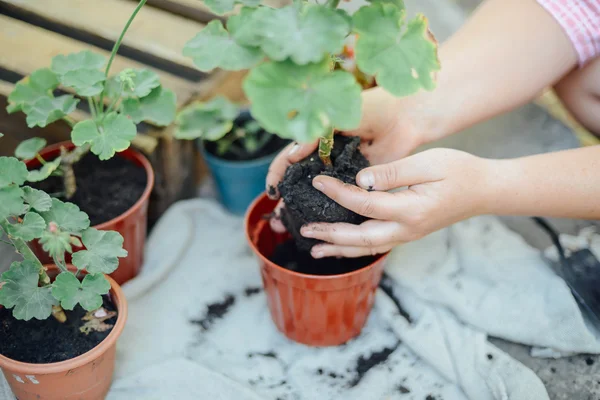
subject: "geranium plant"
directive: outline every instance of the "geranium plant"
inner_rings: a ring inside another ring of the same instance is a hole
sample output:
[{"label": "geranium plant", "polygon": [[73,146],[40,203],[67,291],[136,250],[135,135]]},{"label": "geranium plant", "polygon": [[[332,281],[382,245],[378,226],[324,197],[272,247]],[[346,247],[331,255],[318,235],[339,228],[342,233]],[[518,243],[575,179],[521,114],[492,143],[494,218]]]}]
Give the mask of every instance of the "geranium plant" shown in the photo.
[{"label": "geranium plant", "polygon": [[218,96],[208,102],[194,102],[183,109],[177,116],[177,126],[174,136],[179,139],[200,139],[216,143],[216,154],[222,156],[229,153],[242,157],[246,155],[253,156],[261,151],[271,138],[271,134],[263,130],[261,126],[253,119],[246,120],[238,126],[234,126],[235,121],[240,117],[241,108],[224,97]]},{"label": "geranium plant", "polygon": [[[0,279],[0,305],[12,310],[13,317],[20,320],[45,319],[52,315],[63,323],[66,317],[64,310],[72,310],[78,304],[89,312],[102,307],[102,295],[109,293],[110,284],[103,275],[111,273],[118,267],[119,257],[127,257],[127,252],[122,248],[123,238],[118,232],[101,231],[91,228],[88,216],[75,205],[52,198],[46,193],[24,185],[29,173],[25,164],[14,157],[0,157],[0,232],[24,259],[12,264],[9,270],[3,273]],[[39,240],[45,250],[53,259],[60,272],[52,282],[46,269],[28,246],[32,240]],[[73,252],[73,247],[81,247],[83,243],[85,249],[72,254],[72,263],[77,269],[77,274],[69,271],[65,262],[65,254]],[[90,318],[90,323],[81,327],[83,333],[99,325],[96,318]],[[88,273],[81,279],[80,272],[84,270]]]},{"label": "geranium plant", "polygon": [[[184,54],[193,58],[196,66],[204,72],[217,68],[229,70],[252,69],[244,83],[244,90],[252,105],[251,114],[266,130],[300,142],[311,142],[320,138],[319,155],[325,166],[331,166],[330,156],[335,130],[351,130],[359,125],[361,114],[361,90],[375,83],[394,95],[407,96],[421,89],[432,90],[435,85],[435,73],[440,67],[437,55],[437,44],[429,30],[426,17],[419,15],[407,22],[403,0],[372,0],[351,16],[339,8],[340,0],[327,0],[319,4],[296,0],[292,5],[277,9],[260,5],[260,0],[231,0],[227,1],[207,1],[206,5],[217,13],[230,12],[237,3],[242,5],[238,13],[228,18],[225,27],[220,20],[212,21],[185,45]],[[356,46],[351,52],[356,68],[344,69],[342,59],[350,53],[343,48],[350,38],[356,38]]]},{"label": "geranium plant", "polygon": [[[41,181],[52,175],[63,176],[65,190],[63,194],[66,199],[72,198],[77,189],[73,165],[90,151],[102,160],[107,160],[129,147],[137,132],[136,124],[145,120],[162,127],[174,121],[176,109],[176,100],[174,92],[161,86],[158,75],[147,69],[126,69],[109,78],[110,69],[125,34],[131,23],[147,0],[141,0],[132,14],[112,49],[108,62],[104,56],[88,50],[66,55],[58,55],[53,58],[50,67],[37,70],[19,82],[8,98],[8,113],[25,112],[28,127],[44,127],[58,120],[64,120],[72,127],[71,140],[76,147],[69,151],[63,148],[59,157],[51,161],[44,160],[39,153],[47,144],[44,138],[33,138],[24,142],[17,148],[16,156],[23,160],[37,158],[42,165],[41,169],[28,172],[27,180],[31,182]],[[76,123],[71,116],[81,99],[87,102],[91,118]]]}]

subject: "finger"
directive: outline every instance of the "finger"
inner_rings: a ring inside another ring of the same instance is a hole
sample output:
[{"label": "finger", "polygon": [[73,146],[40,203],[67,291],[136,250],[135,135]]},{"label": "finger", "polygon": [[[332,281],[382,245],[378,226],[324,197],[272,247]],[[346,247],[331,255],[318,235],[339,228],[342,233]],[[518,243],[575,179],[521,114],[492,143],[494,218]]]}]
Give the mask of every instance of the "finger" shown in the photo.
[{"label": "finger", "polygon": [[309,144],[301,144],[294,142],[287,146],[278,154],[270,165],[266,180],[266,192],[271,199],[278,199],[280,195],[277,188],[278,185],[283,179],[286,169],[292,164],[300,161],[308,156],[317,148],[318,142],[316,142]]},{"label": "finger", "polygon": [[437,179],[433,171],[433,160],[425,154],[421,153],[396,161],[370,167],[364,169],[358,173],[356,181],[359,186],[363,188],[372,190],[385,191],[397,188],[430,182]]},{"label": "finger", "polygon": [[383,220],[392,220],[398,212],[397,200],[392,194],[384,192],[369,192],[354,185],[344,183],[332,177],[320,175],[314,178],[313,183],[314,187],[339,204],[348,209],[366,217]]},{"label": "finger", "polygon": [[381,247],[392,243],[396,243],[400,241],[402,234],[402,225],[394,221],[370,220],[358,225],[343,223],[316,223],[307,225],[301,228],[301,233],[304,237],[317,239],[340,246]]},{"label": "finger", "polygon": [[345,246],[326,244],[314,246],[311,251],[312,257],[318,259],[328,257],[335,257],[356,258],[366,256],[372,256],[385,253],[389,251],[393,248],[393,245],[389,245],[378,247]]},{"label": "finger", "polygon": [[273,215],[270,220],[270,226],[273,231],[277,233],[285,233],[286,229],[281,219],[281,212],[284,206],[283,200],[280,200],[277,205],[273,212]]}]

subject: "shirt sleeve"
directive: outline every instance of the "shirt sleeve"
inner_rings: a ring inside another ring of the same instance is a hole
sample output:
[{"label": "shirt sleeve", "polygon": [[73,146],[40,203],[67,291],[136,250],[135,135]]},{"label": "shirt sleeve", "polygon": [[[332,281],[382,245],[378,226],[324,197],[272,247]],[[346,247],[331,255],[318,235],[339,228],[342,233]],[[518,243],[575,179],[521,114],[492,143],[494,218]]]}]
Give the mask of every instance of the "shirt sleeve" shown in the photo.
[{"label": "shirt sleeve", "polygon": [[568,36],[575,47],[578,57],[579,65],[582,66],[592,59],[600,55],[600,0],[537,0],[539,4],[543,7],[556,19]]}]

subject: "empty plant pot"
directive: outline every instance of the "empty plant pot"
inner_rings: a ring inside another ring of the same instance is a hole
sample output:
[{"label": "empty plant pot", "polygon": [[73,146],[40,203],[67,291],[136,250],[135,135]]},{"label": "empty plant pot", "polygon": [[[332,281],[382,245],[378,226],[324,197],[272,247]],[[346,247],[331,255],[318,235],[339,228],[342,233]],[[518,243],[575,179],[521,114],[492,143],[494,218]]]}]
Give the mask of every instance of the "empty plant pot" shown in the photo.
[{"label": "empty plant pot", "polygon": [[[147,233],[147,218],[149,199],[154,183],[154,173],[150,162],[140,153],[130,148],[114,156],[126,159],[143,168],[147,178],[145,187],[141,196],[132,207],[120,215],[110,220],[98,224],[92,227],[101,230],[111,230],[119,232],[124,238],[123,248],[128,251],[128,257],[120,259],[118,270],[110,275],[117,283],[122,284],[138,275],[143,263],[144,251]],[[39,153],[46,161],[51,161],[60,155],[60,147],[64,146],[68,151],[75,147],[71,142],[62,142],[47,147]],[[37,242],[32,242],[32,248],[38,258],[44,263],[53,263],[51,259]],[[26,161],[28,169],[40,168],[41,163],[36,159]],[[74,247],[73,252],[82,250]],[[65,261],[70,262],[70,258]]]},{"label": "empty plant pot", "polygon": [[271,230],[268,219],[264,217],[272,213],[277,203],[263,194],[252,203],[246,215],[245,227],[248,241],[253,251],[258,257],[268,305],[272,318],[277,328],[289,338],[300,343],[313,346],[331,346],[343,344],[360,333],[373,306],[376,291],[382,276],[385,255],[378,256],[374,262],[356,271],[338,275],[311,275],[294,272],[273,263],[269,258],[277,245],[289,239],[289,235],[276,233]]},{"label": "empty plant pot", "polygon": [[[0,355],[0,368],[18,400],[101,400],[105,399],[111,384],[115,363],[116,343],[124,328],[127,317],[127,305],[125,297],[120,287],[112,278],[108,277],[111,287],[110,293],[111,299],[118,312],[117,320],[110,333],[104,340],[91,350],[77,357],[64,361],[45,364],[34,364],[16,361]],[[58,269],[53,265],[48,265],[48,275],[56,275]],[[75,267],[69,266],[69,270],[76,271]]]}]

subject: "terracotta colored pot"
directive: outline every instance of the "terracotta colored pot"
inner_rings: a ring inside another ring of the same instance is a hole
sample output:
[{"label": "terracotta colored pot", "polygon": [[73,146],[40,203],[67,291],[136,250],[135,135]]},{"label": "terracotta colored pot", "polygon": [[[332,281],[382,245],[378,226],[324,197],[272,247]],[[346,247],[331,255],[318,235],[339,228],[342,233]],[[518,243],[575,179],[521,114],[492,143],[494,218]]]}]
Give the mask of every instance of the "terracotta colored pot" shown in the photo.
[{"label": "terracotta colored pot", "polygon": [[[140,153],[132,149],[128,149],[116,155],[125,158],[144,168],[147,176],[147,183],[141,198],[126,212],[111,220],[95,226],[96,229],[118,231],[124,238],[123,248],[128,251],[128,257],[120,259],[118,269],[110,275],[117,283],[122,284],[138,275],[143,263],[144,250],[147,232],[147,218],[149,198],[154,184],[154,173],[150,162]],[[75,146],[70,142],[62,142],[47,147],[39,153],[45,160],[52,160],[59,156],[61,146],[71,149]],[[32,250],[43,263],[51,264],[52,260],[36,241],[31,243]],[[35,159],[26,161],[28,169],[40,168],[40,162]],[[74,252],[82,249],[73,248]],[[66,261],[71,262],[68,256]]]},{"label": "terracotta colored pot", "polygon": [[325,276],[302,274],[285,269],[275,264],[268,259],[277,245],[288,239],[289,235],[277,234],[270,229],[269,221],[263,217],[273,211],[277,202],[270,199],[263,193],[250,207],[246,215],[246,234],[251,247],[258,257],[261,265],[261,274],[272,319],[279,330],[292,340],[311,346],[330,346],[343,344],[360,333],[373,306],[376,291],[382,275],[385,255],[379,256],[375,262],[359,270],[345,274]]},{"label": "terracotta colored pot", "polygon": [[[108,277],[111,286],[110,295],[118,311],[118,315],[116,323],[109,335],[97,346],[91,350],[75,358],[61,362],[46,364],[32,364],[15,361],[0,355],[0,368],[18,400],[102,400],[106,397],[111,384],[115,363],[116,343],[124,328],[127,317],[127,303],[124,295],[120,287],[112,278]],[[48,265],[49,273],[58,271],[55,265]],[[76,270],[73,266],[68,267],[72,270]]]}]

